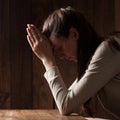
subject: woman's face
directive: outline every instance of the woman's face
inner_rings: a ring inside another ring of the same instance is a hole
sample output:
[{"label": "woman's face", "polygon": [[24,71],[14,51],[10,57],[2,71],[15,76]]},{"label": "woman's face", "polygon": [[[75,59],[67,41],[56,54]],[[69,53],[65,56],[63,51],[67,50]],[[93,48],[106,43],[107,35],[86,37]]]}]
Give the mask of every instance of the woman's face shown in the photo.
[{"label": "woman's face", "polygon": [[51,35],[50,38],[49,38],[52,45],[54,49],[57,53],[60,58],[62,59],[66,59],[72,61],[77,62],[77,41],[78,37],[74,36],[74,32],[73,34],[70,33],[68,37],[68,38],[63,37],[59,37],[59,38],[54,35]]}]

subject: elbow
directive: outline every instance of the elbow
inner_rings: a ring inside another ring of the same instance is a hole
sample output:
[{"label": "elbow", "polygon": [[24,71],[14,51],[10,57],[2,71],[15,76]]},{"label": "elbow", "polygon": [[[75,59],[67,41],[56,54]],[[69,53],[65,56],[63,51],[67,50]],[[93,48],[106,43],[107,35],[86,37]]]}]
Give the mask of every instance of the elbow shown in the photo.
[{"label": "elbow", "polygon": [[60,109],[62,110],[59,109],[60,114],[64,116],[67,116],[73,113],[79,113],[74,111],[73,111],[67,108],[63,108],[65,109]]},{"label": "elbow", "polygon": [[68,106],[64,105],[63,104],[59,110],[60,114],[64,116],[70,115],[72,113],[69,108]]},{"label": "elbow", "polygon": [[67,115],[64,111],[60,111],[60,113],[62,116],[66,116]]},{"label": "elbow", "polygon": [[68,104],[68,101],[67,103],[63,103],[61,107],[59,107],[59,111],[61,115],[66,116],[67,116],[73,113],[79,114],[79,110],[80,110],[79,106],[76,106],[73,104],[74,105]]},{"label": "elbow", "polygon": [[66,95],[63,99],[61,103],[57,104],[59,111],[61,115],[66,115],[66,116],[71,114],[75,112],[76,114],[75,110],[76,112],[76,108],[77,109],[75,104],[72,103],[74,103],[73,99],[71,99],[68,95],[70,94],[66,94]]},{"label": "elbow", "polygon": [[73,113],[78,114],[79,116],[79,112],[80,112],[78,108],[78,110],[74,110],[66,108],[64,109],[59,110],[60,114],[64,116],[68,116]]},{"label": "elbow", "polygon": [[74,107],[75,106],[71,105],[71,99],[70,101],[69,97],[65,97],[62,103],[59,105],[58,106],[59,111],[61,115],[65,115],[66,116],[71,114],[75,111],[73,109]]},{"label": "elbow", "polygon": [[60,114],[64,116],[66,116],[70,114],[70,113],[64,110],[59,110]]}]

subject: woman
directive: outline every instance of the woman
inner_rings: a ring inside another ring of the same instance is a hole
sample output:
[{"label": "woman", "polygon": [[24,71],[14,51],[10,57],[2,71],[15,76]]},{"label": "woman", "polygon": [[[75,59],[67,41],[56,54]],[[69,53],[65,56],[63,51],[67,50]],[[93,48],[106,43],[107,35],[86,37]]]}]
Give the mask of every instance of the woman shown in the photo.
[{"label": "woman", "polygon": [[[44,75],[49,85],[56,103],[59,110],[61,114],[66,115],[73,113],[80,113],[80,109],[82,105],[87,109],[89,114],[93,116],[98,117],[116,119],[120,119],[120,98],[119,94],[120,88],[120,41],[117,37],[112,37],[105,39],[99,37],[81,13],[77,11],[70,7],[66,7],[68,8],[63,8],[56,10],[50,15],[48,17],[45,21],[43,27],[42,32],[38,32],[40,31],[33,25],[28,23],[27,31],[28,33],[27,38],[30,45],[33,51],[42,62],[46,70],[46,72]],[[55,60],[53,53],[53,49],[57,52],[60,58],[64,58],[76,62],[78,65],[78,77],[70,87],[71,88],[67,89],[63,81]],[[91,109],[92,99],[90,98],[94,98],[94,104]]]}]

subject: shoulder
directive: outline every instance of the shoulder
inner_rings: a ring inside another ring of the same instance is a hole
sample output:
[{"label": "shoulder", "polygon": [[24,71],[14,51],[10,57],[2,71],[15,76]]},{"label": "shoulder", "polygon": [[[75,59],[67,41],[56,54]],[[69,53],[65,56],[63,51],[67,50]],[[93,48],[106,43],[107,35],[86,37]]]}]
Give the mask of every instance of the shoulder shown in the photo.
[{"label": "shoulder", "polygon": [[111,56],[115,55],[113,54],[111,49],[107,41],[103,41],[97,48],[92,58],[92,59],[96,60],[95,59],[108,57]]},{"label": "shoulder", "polygon": [[94,54],[92,57],[91,61],[90,62],[91,65],[96,65],[97,63],[97,66],[102,66],[104,68],[106,66],[108,66],[109,69],[111,65],[112,68],[112,66],[116,67],[114,66],[118,67],[116,68],[120,70],[120,66],[119,68],[120,64],[120,51],[111,49],[111,48],[107,40],[104,41],[99,45]]},{"label": "shoulder", "polygon": [[115,46],[117,44],[120,48],[120,39],[116,37],[110,37],[108,38],[101,43],[96,50],[93,56],[93,57],[97,58],[95,57],[106,57],[119,56],[120,58],[120,51],[118,50],[116,50],[111,47],[113,45],[109,45],[113,43],[111,42],[110,44],[110,40],[111,41],[115,42],[113,44],[115,43]]}]

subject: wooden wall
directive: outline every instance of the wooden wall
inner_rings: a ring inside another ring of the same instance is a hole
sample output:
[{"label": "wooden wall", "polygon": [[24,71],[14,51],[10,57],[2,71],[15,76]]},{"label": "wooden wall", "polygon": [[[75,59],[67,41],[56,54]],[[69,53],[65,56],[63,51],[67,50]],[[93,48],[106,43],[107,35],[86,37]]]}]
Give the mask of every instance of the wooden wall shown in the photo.
[{"label": "wooden wall", "polygon": [[115,0],[115,31],[118,32],[119,32],[119,33],[116,33],[116,36],[120,38],[120,15],[120,11],[119,13],[120,9],[120,0]]},{"label": "wooden wall", "polygon": [[31,17],[31,11],[30,13],[31,7],[31,3],[30,3],[26,0],[23,5],[23,1],[10,0],[4,1],[6,0],[1,0],[0,3],[0,52],[0,102],[1,100],[0,108],[31,108],[32,106],[32,101],[33,97],[32,92],[32,53],[26,40],[26,32],[25,28],[27,23],[31,20],[30,15]]},{"label": "wooden wall", "polygon": [[[104,36],[113,32],[115,27],[114,12],[114,0],[57,0],[25,0],[24,2],[21,0],[0,0],[0,108],[4,109],[8,108],[15,109],[24,109],[22,108],[31,109],[29,108],[46,109],[55,108],[55,104],[49,88],[47,83],[43,76],[45,70],[43,66],[36,56],[32,52],[28,43],[26,39],[26,23],[33,23],[39,27],[46,17],[50,13],[55,9],[62,7],[71,6],[83,12],[87,18],[99,34]],[[56,57],[57,62],[67,87],[72,83],[76,76],[76,64],[65,60],[61,61]]]}]

